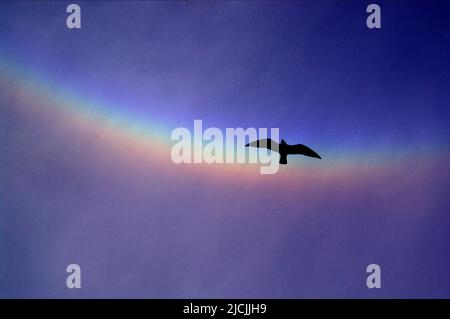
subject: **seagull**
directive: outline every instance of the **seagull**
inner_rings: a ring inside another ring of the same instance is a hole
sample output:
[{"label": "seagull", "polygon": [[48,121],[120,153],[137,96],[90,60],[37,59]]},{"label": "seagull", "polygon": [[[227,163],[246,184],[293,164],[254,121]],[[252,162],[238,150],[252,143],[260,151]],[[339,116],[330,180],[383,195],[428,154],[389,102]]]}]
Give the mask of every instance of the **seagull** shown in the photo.
[{"label": "seagull", "polygon": [[302,144],[290,145],[288,144],[282,139],[280,144],[276,142],[271,139],[262,139],[251,142],[245,145],[246,147],[250,147],[265,148],[280,153],[280,157],[279,164],[287,164],[287,155],[302,155],[320,159],[322,158],[314,151],[308,147]]}]

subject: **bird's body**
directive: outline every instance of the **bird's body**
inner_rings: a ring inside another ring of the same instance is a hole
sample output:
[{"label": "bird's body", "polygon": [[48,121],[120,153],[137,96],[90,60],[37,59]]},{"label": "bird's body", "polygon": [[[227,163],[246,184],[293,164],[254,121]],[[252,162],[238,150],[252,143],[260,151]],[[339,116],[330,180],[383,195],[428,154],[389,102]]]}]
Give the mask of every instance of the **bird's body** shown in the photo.
[{"label": "bird's body", "polygon": [[287,164],[287,155],[302,155],[320,159],[322,158],[314,151],[308,147],[302,144],[290,145],[283,140],[279,144],[271,139],[261,139],[252,142],[245,145],[246,147],[250,147],[265,148],[280,153],[280,159],[279,164]]}]

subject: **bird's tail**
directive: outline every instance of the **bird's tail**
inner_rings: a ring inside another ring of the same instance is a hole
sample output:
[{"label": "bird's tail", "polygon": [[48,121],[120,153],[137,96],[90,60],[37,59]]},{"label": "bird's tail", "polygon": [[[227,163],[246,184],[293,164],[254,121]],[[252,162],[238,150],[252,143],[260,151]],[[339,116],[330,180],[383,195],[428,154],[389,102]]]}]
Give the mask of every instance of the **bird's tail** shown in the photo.
[{"label": "bird's tail", "polygon": [[285,153],[280,153],[280,157],[279,164],[283,164],[283,165],[287,164],[287,154]]}]

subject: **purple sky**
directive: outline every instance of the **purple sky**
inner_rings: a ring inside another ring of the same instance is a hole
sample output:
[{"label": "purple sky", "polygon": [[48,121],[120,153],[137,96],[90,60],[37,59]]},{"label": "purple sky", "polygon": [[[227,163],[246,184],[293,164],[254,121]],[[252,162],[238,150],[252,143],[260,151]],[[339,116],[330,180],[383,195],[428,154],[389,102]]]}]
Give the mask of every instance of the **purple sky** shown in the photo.
[{"label": "purple sky", "polygon": [[[109,297],[180,298],[247,297],[251,298],[354,297],[450,297],[450,231],[449,165],[450,41],[449,2],[378,1],[382,8],[382,30],[366,29],[365,1],[233,2],[82,2],[82,30],[68,30],[65,26],[67,2],[0,2],[0,297]],[[170,156],[170,130],[180,126],[192,127],[193,119],[202,119],[206,127],[277,127],[289,143],[306,143],[324,157],[322,161],[294,157],[278,174],[266,176],[205,165],[173,165]],[[147,123],[160,125],[146,145],[140,147],[130,135],[134,127]],[[382,289],[367,289],[365,267],[374,262],[382,268]],[[67,264],[78,263],[82,270],[82,289],[66,288]],[[128,126],[117,127],[110,123],[114,113],[120,114]],[[91,103],[102,105],[101,116],[90,118],[95,112]],[[64,107],[87,111],[87,120]],[[158,148],[160,155],[148,156]]]}]

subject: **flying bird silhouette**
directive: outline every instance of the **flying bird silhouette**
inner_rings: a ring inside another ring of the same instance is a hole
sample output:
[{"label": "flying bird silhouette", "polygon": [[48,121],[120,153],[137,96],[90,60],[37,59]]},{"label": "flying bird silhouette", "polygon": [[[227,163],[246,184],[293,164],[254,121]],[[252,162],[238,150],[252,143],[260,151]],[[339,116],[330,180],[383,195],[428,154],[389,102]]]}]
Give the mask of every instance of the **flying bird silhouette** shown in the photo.
[{"label": "flying bird silhouette", "polygon": [[282,139],[280,144],[276,142],[271,139],[262,139],[251,142],[245,145],[246,147],[250,147],[265,148],[280,153],[280,157],[279,164],[287,164],[287,155],[302,155],[320,159],[322,158],[314,151],[308,147],[302,144],[290,145],[288,144]]}]

